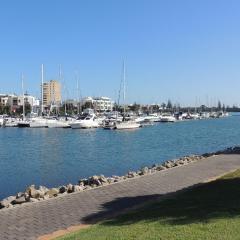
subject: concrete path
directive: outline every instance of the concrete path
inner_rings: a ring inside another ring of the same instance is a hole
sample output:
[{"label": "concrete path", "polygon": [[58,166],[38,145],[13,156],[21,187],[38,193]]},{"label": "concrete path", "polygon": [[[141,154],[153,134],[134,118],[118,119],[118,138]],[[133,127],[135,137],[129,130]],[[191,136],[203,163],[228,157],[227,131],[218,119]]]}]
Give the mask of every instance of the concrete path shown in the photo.
[{"label": "concrete path", "polygon": [[230,171],[240,168],[240,155],[221,155],[211,157],[183,166],[132,179],[114,184],[78,193],[71,194],[36,203],[32,203],[9,209],[0,210],[0,239],[5,240],[9,239],[11,240],[36,239],[40,236],[51,233],[58,230],[67,228],[74,225],[93,223],[115,213],[136,205],[161,196],[170,193],[195,185],[216,177]]}]

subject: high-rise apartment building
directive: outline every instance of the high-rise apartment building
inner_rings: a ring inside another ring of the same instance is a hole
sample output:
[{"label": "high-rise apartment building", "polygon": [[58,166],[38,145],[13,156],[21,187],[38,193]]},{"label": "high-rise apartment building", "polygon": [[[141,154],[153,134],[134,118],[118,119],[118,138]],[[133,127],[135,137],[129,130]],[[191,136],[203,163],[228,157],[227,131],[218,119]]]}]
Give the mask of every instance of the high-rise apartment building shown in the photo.
[{"label": "high-rise apartment building", "polygon": [[43,85],[43,105],[45,106],[56,105],[60,105],[61,101],[61,85],[58,81],[54,80],[50,80],[49,82],[44,82]]}]

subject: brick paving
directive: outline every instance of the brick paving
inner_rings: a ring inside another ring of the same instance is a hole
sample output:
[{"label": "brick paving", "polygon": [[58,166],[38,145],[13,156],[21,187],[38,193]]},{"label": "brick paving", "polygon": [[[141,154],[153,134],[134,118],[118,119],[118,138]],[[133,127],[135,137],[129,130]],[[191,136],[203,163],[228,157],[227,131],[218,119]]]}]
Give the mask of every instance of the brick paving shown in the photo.
[{"label": "brick paving", "polygon": [[206,159],[183,166],[132,179],[114,184],[94,189],[87,191],[66,195],[40,202],[27,204],[9,209],[0,210],[0,240],[27,240],[36,239],[40,236],[47,234],[76,225],[93,223],[129,208],[169,193],[172,193],[216,177],[230,171],[240,168],[240,155],[221,155],[210,157]]}]

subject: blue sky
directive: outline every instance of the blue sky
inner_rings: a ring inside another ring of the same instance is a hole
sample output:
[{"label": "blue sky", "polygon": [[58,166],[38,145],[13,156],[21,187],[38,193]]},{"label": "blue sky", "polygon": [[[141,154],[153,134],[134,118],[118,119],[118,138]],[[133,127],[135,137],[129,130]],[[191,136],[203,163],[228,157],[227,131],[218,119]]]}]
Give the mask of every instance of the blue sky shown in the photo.
[{"label": "blue sky", "polygon": [[81,95],[105,95],[116,99],[121,77],[122,59],[126,59],[127,102],[151,103],[167,101],[168,98],[183,105],[206,104],[213,104],[219,99],[228,104],[240,104],[240,2],[231,0],[94,0],[9,0],[0,2],[0,92],[21,92],[21,71],[25,77],[25,89],[32,94],[39,95],[40,89],[40,64],[45,63],[46,79],[56,79],[58,75],[59,63],[62,66],[66,88],[65,97],[76,96],[76,82],[75,71],[79,72]]}]

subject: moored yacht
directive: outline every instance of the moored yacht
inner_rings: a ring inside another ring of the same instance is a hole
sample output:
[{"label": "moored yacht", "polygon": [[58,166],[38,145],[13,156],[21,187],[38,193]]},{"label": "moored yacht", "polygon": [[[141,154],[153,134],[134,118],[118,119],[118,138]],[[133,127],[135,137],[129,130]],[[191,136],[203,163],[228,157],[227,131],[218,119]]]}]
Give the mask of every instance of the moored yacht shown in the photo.
[{"label": "moored yacht", "polygon": [[66,121],[55,119],[45,119],[48,121],[46,121],[48,129],[49,128],[69,128],[70,126],[68,121]]},{"label": "moored yacht", "polygon": [[0,127],[3,126],[4,120],[3,116],[0,116]]},{"label": "moored yacht", "polygon": [[96,119],[95,115],[86,115],[88,116],[83,116],[79,118],[79,119],[72,123],[70,123],[70,127],[73,129],[90,128],[95,128],[99,127],[99,124],[97,120]]},{"label": "moored yacht", "polygon": [[17,125],[19,128],[23,128],[30,127],[30,121],[24,119],[20,121],[19,121]]},{"label": "moored yacht", "polygon": [[160,121],[163,122],[175,122],[176,120],[177,119],[173,116],[169,114],[164,115],[162,116]]},{"label": "moored yacht", "polygon": [[140,124],[135,121],[131,120],[127,121],[117,122],[115,124],[115,129],[117,130],[132,129],[140,128],[141,126]]},{"label": "moored yacht", "polygon": [[47,128],[48,126],[47,121],[48,120],[42,117],[35,117],[37,118],[32,118],[30,122],[30,128]]},{"label": "moored yacht", "polygon": [[[123,78],[123,100],[124,104],[123,119],[121,122],[115,122],[115,127],[114,129],[118,130],[131,129],[135,129],[141,127],[140,123],[139,123],[135,121],[130,119],[126,119],[126,115],[125,102],[125,94],[126,96],[125,91],[125,64],[123,61],[123,76],[122,74]],[[117,117],[116,118],[117,120]]]}]

